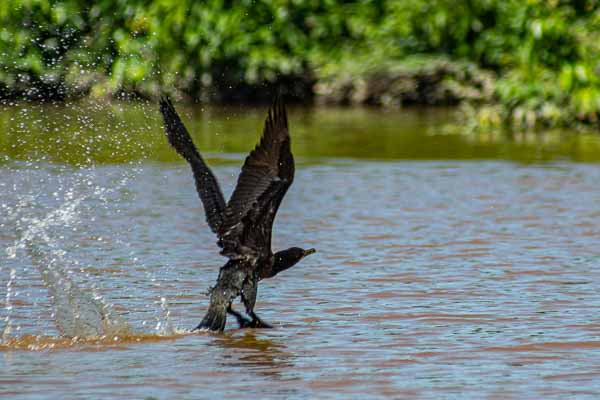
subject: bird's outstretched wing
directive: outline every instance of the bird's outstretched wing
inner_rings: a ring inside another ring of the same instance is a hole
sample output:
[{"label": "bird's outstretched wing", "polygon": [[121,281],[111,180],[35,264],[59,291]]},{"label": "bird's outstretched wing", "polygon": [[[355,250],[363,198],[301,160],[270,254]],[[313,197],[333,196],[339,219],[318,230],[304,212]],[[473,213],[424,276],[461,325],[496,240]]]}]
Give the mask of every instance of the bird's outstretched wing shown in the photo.
[{"label": "bird's outstretched wing", "polygon": [[294,161],[290,148],[290,140],[286,110],[281,100],[277,99],[269,110],[260,142],[246,159],[236,186],[223,215],[223,221],[218,233],[222,254],[232,259],[267,256],[271,255],[271,231],[276,212],[285,194],[292,183],[294,176]]},{"label": "bird's outstretched wing", "polygon": [[226,206],[222,192],[214,175],[197,150],[189,134],[172,104],[170,100],[166,97],[161,97],[160,104],[160,110],[163,116],[167,138],[172,147],[189,163],[192,169],[195,180],[196,188],[205,210],[206,218],[208,224],[213,232],[218,233],[223,220],[223,214]]}]

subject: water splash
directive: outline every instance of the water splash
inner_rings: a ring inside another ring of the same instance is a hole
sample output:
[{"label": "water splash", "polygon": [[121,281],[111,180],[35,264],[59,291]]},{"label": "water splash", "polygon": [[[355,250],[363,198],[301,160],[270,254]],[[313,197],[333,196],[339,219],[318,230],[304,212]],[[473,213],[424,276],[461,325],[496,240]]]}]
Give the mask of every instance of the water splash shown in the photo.
[{"label": "water splash", "polygon": [[[10,246],[5,250],[9,258],[15,258],[19,249],[26,249],[28,244],[33,243],[36,239],[44,242],[52,247],[55,247],[55,243],[48,233],[48,229],[54,225],[68,225],[74,222],[76,218],[76,210],[85,196],[71,200],[65,203],[55,210],[49,213],[42,219],[23,217],[15,227],[19,233],[20,238],[15,242],[13,246]],[[27,225],[26,229],[19,229],[23,222]]]},{"label": "water splash", "polygon": [[167,299],[165,297],[161,297],[161,303],[160,307],[161,311],[160,315],[157,318],[157,322],[155,330],[159,335],[170,336],[174,335],[177,332],[172,323],[170,316],[170,311],[168,305]]},{"label": "water splash", "polygon": [[[97,214],[91,207],[115,205],[115,195],[121,196],[133,177],[144,171],[140,168],[131,168],[123,175],[110,177],[110,187],[95,184],[94,174],[98,171],[95,167],[71,170],[65,167],[49,165],[45,168],[56,169],[57,174],[48,179],[48,175],[42,175],[39,186],[36,182],[37,176],[21,176],[13,185],[19,196],[0,204],[7,217],[5,226],[10,226],[15,234],[12,243],[6,243],[5,251],[10,261],[19,257],[15,264],[16,273],[12,284],[18,283],[17,278],[28,270],[33,271],[33,276],[40,277],[47,291],[52,313],[41,313],[38,317],[39,325],[52,324],[62,338],[74,339],[77,344],[96,338],[118,338],[145,335],[137,329],[103,297],[105,289],[98,277],[94,275],[95,268],[87,268],[70,254],[68,240],[74,232],[85,232],[84,225],[93,224]],[[188,332],[178,329],[173,324],[167,298],[161,293],[164,289],[152,268],[147,268],[136,256],[136,250],[132,249],[129,255],[136,265],[143,270],[148,282],[160,293],[157,300],[146,304],[155,314],[152,335],[168,337]],[[9,294],[10,307],[14,306],[15,288]],[[7,338],[14,330],[14,325],[4,327]],[[113,242],[128,247],[130,246],[116,237]],[[51,338],[43,329],[40,338]],[[35,341],[32,348],[45,348]],[[102,181],[107,178],[106,170],[102,170]],[[28,335],[8,338],[13,341]],[[26,194],[20,186],[27,188],[31,191]],[[49,209],[47,203],[53,204]]]},{"label": "water splash", "polygon": [[5,299],[5,309],[7,310],[7,314],[5,318],[5,325],[2,331],[0,338],[0,342],[5,343],[9,339],[12,332],[12,314],[13,304],[12,306],[13,289],[16,279],[16,271],[14,268],[10,270],[10,277],[7,283],[7,291]]},{"label": "water splash", "polygon": [[[114,312],[113,307],[98,294],[95,287],[84,290],[79,287],[69,275],[69,271],[64,267],[70,263],[64,251],[52,233],[52,228],[62,228],[76,225],[79,217],[79,208],[83,201],[90,196],[103,197],[107,191],[117,190],[119,186],[113,189],[97,188],[90,193],[76,197],[71,190],[66,191],[64,202],[41,218],[29,217],[18,218],[15,211],[12,216],[18,236],[13,245],[5,249],[9,258],[15,258],[19,250],[24,250],[39,273],[47,289],[54,308],[53,320],[61,336],[73,338],[81,337],[85,338],[131,334],[131,327],[123,317]],[[10,334],[11,327],[7,324],[3,336]],[[31,203],[30,199],[26,199],[25,203]],[[16,271],[13,278],[16,279]],[[9,296],[7,302],[11,301]]]},{"label": "water splash", "polygon": [[95,337],[131,334],[131,328],[125,319],[113,311],[112,306],[93,290],[84,291],[69,277],[67,271],[62,267],[66,262],[63,255],[59,252],[46,253],[40,250],[34,242],[28,242],[27,249],[33,263],[37,267],[48,290],[55,309],[54,319],[57,328],[61,335],[67,337]]}]

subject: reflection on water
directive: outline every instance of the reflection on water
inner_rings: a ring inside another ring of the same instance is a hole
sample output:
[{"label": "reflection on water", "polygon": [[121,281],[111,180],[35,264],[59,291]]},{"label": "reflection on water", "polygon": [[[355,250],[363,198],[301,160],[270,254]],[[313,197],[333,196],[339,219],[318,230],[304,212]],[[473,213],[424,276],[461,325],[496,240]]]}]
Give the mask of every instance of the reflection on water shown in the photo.
[{"label": "reflection on water", "polygon": [[224,368],[231,367],[240,367],[258,374],[273,377],[277,377],[294,367],[293,361],[294,355],[286,351],[285,346],[277,341],[273,338],[259,338],[254,330],[249,330],[240,335],[227,333],[223,335],[219,335],[210,345],[221,347],[223,351],[223,360],[221,364]]},{"label": "reflection on water", "polygon": [[113,348],[123,347],[128,344],[157,342],[167,340],[174,340],[182,336],[183,334],[168,336],[156,334],[130,334],[126,333],[121,335],[108,335],[84,337],[65,337],[34,335],[28,335],[8,337],[0,343],[0,351],[19,350],[31,350],[35,351],[48,350],[72,349],[84,351],[107,351]]},{"label": "reflection on water", "polygon": [[[372,108],[297,108],[291,107],[290,116],[293,133],[294,153],[301,158],[334,158],[442,160],[447,159],[506,159],[530,162],[544,160],[600,161],[600,136],[593,134],[583,135],[573,131],[549,131],[542,134],[520,132],[510,136],[498,133],[460,134],[460,115],[451,109],[427,108],[422,109],[384,110]],[[0,105],[0,123],[4,128],[0,133],[0,164],[4,156],[8,159],[54,161],[77,165],[105,163],[126,163],[134,160],[179,161],[179,157],[165,143],[160,116],[156,104],[112,104],[80,102],[66,105]],[[188,107],[181,105],[179,109],[196,142],[205,154],[213,154],[225,162],[231,161],[222,153],[246,153],[252,149],[261,131],[266,108],[214,107]]]},{"label": "reflection on water", "polygon": [[[365,161],[330,158],[302,163],[276,220],[274,248],[296,245],[318,248],[319,252],[276,278],[262,282],[256,311],[276,328],[268,330],[238,330],[231,320],[224,334],[185,333],[199,322],[208,304],[206,289],[213,283],[223,260],[207,225],[187,165],[144,162],[84,166],[21,160],[26,153],[14,148],[0,167],[0,247],[5,255],[0,256],[0,329],[4,333],[0,350],[0,397],[19,399],[46,397],[67,398],[350,398],[597,398],[600,391],[600,286],[600,208],[600,169],[596,164],[554,163],[521,164],[503,161]],[[330,149],[336,143],[309,145],[318,134],[302,127],[294,145],[306,156],[352,155],[348,148]],[[232,190],[243,157],[234,156],[214,169],[227,194]],[[123,320],[129,330],[117,334],[101,331],[102,312],[83,317],[76,309],[94,310],[110,308],[113,318]],[[214,152],[224,145],[237,152],[249,146],[238,132],[230,139],[201,139]],[[77,315],[96,330],[70,335],[60,321],[77,321]],[[73,159],[67,144],[58,152],[44,152],[45,160]],[[157,130],[165,152],[159,156],[152,146],[143,148],[149,157],[175,159]],[[481,145],[455,138],[459,158]],[[325,114],[311,118],[296,110],[295,121],[314,118],[333,127],[336,119]],[[402,154],[404,142],[390,139],[388,154]],[[361,115],[342,123],[353,141],[352,125],[360,126]],[[98,160],[111,152],[83,153]],[[248,116],[259,124],[262,112]],[[447,157],[450,150],[440,150],[439,158]],[[131,132],[133,145],[141,132]],[[431,153],[430,139],[422,143]],[[209,124],[201,118],[194,124]]]}]

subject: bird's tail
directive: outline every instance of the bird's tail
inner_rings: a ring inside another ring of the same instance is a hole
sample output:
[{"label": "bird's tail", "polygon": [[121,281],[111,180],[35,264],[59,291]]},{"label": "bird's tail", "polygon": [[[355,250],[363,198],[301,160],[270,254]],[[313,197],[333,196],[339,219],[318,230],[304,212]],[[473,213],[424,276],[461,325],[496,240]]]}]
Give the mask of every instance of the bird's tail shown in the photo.
[{"label": "bird's tail", "polygon": [[193,330],[205,330],[218,331],[222,332],[224,330],[226,321],[226,308],[220,305],[216,306],[211,304],[206,314],[198,326]]}]

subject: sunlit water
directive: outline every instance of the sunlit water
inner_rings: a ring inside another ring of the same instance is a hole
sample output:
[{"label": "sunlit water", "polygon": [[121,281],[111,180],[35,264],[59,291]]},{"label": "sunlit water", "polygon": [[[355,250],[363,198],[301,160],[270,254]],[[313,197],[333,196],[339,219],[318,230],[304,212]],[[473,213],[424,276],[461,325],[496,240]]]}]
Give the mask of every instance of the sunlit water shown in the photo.
[{"label": "sunlit water", "polygon": [[[225,334],[187,334],[199,321],[209,301],[206,293],[224,262],[205,220],[187,165],[160,161],[177,159],[161,135],[159,121],[150,109],[141,111],[150,127],[132,130],[115,115],[116,139],[90,139],[110,132],[91,123],[94,133],[74,115],[74,125],[85,145],[76,142],[44,130],[24,139],[16,132],[40,117],[45,128],[57,116],[16,111],[3,114],[10,131],[4,134],[0,168],[0,285],[0,396],[13,399],[30,398],[351,398],[599,398],[600,386],[600,165],[563,161],[595,152],[595,139],[573,139],[578,146],[543,142],[478,142],[471,138],[435,134],[444,116],[406,113],[407,125],[400,125],[401,116],[365,111],[342,110],[309,118],[307,110],[292,113],[292,131],[299,154],[296,180],[283,203],[273,232],[276,250],[293,245],[317,248],[318,252],[276,278],[261,283],[256,313],[275,326],[273,330],[239,330],[230,320]],[[219,114],[197,131],[196,140],[212,152],[214,170],[227,194],[232,190],[244,156],[236,153],[223,158],[217,151],[246,151],[254,145],[264,110],[251,110],[244,121],[247,136]],[[234,139],[208,137],[212,125],[230,127]],[[491,160],[505,157],[524,160],[563,159],[549,163]],[[370,122],[383,130],[358,132]],[[192,125],[198,127],[206,117],[199,111]],[[315,128],[325,124],[326,138]],[[380,161],[359,159],[361,147],[366,157]],[[450,159],[484,158],[478,161]]]}]

